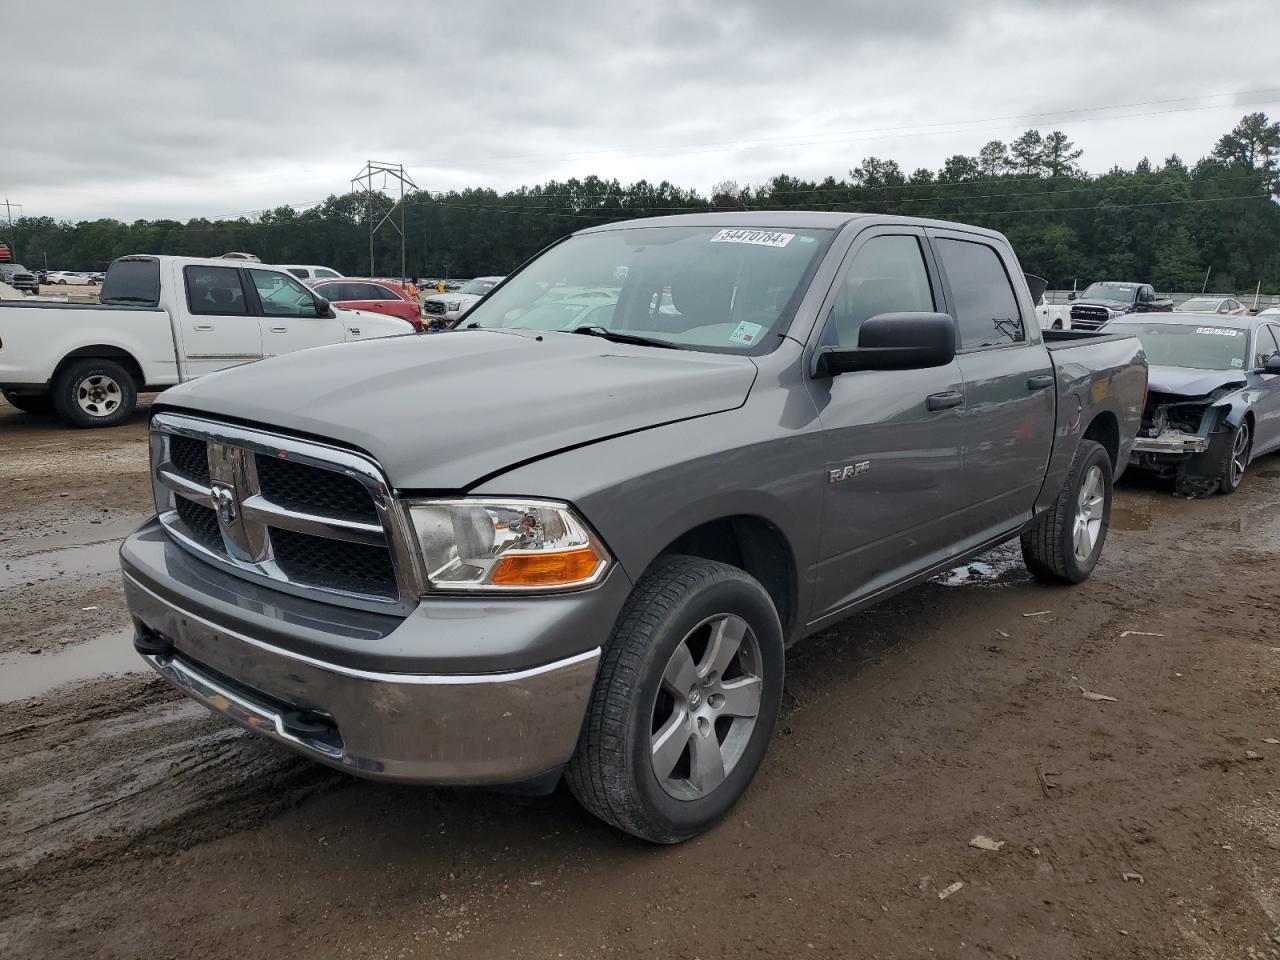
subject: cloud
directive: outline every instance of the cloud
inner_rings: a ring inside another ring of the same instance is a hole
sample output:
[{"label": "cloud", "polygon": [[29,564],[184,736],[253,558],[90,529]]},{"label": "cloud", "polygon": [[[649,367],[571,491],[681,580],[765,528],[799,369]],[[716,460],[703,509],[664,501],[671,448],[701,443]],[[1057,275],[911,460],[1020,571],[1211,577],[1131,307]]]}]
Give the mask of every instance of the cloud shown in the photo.
[{"label": "cloud", "polygon": [[[367,158],[402,162],[423,187],[512,186],[577,175],[667,180],[705,190],[722,178],[755,183],[777,172],[840,177],[869,153],[897,158],[904,168],[939,167],[948,154],[976,151],[991,138],[1010,139],[1027,126],[1065,129],[1084,149],[1091,170],[1173,152],[1198,157],[1247,110],[1280,108],[1280,96],[1241,96],[1272,83],[1253,59],[1240,54],[1237,24],[1257,20],[1270,10],[1264,0],[1219,2],[956,0],[753,0],[717,5],[681,0],[607,3],[452,3],[338,2],[192,4],[153,0],[104,7],[91,0],[50,0],[40,5],[9,5],[0,16],[8,38],[3,74],[10,104],[0,152],[0,184],[27,214],[68,218],[221,215],[341,193]],[[1089,113],[1078,108],[1211,95],[1224,97]]]}]

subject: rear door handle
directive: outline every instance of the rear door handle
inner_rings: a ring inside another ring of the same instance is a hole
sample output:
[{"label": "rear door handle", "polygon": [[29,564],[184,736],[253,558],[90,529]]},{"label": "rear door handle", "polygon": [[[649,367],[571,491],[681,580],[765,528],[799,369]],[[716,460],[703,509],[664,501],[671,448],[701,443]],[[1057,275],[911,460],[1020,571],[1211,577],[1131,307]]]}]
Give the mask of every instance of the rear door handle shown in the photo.
[{"label": "rear door handle", "polygon": [[1029,390],[1039,390],[1051,387],[1054,383],[1054,376],[1047,374],[1034,376],[1028,379],[1026,385]]},{"label": "rear door handle", "polygon": [[927,396],[927,408],[931,411],[938,411],[960,406],[964,401],[963,394],[956,392],[945,392]]},{"label": "rear door handle", "polygon": [[269,332],[278,333],[288,333],[288,326],[273,326],[269,328]]},{"label": "rear door handle", "polygon": [[212,331],[215,326],[211,323],[198,323],[194,325],[194,330],[199,331]]}]

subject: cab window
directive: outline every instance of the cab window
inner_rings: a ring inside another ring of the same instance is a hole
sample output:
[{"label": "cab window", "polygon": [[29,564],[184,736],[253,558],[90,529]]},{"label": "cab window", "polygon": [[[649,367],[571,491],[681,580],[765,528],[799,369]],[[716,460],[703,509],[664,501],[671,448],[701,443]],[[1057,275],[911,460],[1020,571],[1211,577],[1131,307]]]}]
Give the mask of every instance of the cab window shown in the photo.
[{"label": "cab window", "polygon": [[919,240],[909,235],[887,235],[871,238],[858,251],[839,284],[823,339],[824,343],[855,349],[861,324],[871,317],[887,313],[910,312],[932,312],[936,307]]},{"label": "cab window", "polygon": [[206,315],[247,315],[249,310],[241,282],[239,269],[234,267],[189,265],[184,270],[188,306],[191,313]]},{"label": "cab window", "polygon": [[949,283],[953,300],[952,309],[959,331],[959,345],[962,350],[996,346],[1025,341],[1026,335],[1016,297],[1009,277],[996,250],[984,243],[946,238],[939,238],[935,244]]},{"label": "cab window", "polygon": [[316,316],[315,300],[310,291],[290,275],[271,271],[249,269],[264,315],[305,316]]}]

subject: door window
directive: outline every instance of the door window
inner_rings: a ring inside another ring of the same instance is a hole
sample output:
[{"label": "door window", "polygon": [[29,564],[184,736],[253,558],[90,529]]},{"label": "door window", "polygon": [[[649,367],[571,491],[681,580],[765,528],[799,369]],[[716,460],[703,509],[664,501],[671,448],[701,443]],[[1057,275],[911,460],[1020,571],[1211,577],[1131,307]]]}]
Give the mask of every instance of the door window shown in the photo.
[{"label": "door window", "polygon": [[192,265],[184,268],[188,305],[191,313],[206,315],[246,315],[249,311],[241,282],[239,269],[234,267]]},{"label": "door window", "polygon": [[983,243],[942,238],[934,241],[950,284],[953,301],[952,308],[959,330],[960,348],[964,350],[1024,342],[1026,337],[1018,304],[1008,275],[995,249]]},{"label": "door window", "polygon": [[840,283],[824,337],[824,342],[855,349],[861,324],[868,318],[886,313],[909,312],[932,312],[936,306],[918,238],[906,235],[887,235],[872,238],[859,250]]},{"label": "door window", "polygon": [[317,316],[314,298],[310,291],[299,282],[287,274],[255,269],[249,270],[251,276],[265,315],[276,316]]},{"label": "door window", "polygon": [[1258,328],[1258,334],[1256,366],[1262,367],[1270,357],[1280,352],[1280,338],[1276,337],[1277,328],[1270,325],[1263,325]]},{"label": "door window", "polygon": [[402,299],[388,288],[375,284],[363,284],[366,295],[360,299],[378,301],[398,301]]}]

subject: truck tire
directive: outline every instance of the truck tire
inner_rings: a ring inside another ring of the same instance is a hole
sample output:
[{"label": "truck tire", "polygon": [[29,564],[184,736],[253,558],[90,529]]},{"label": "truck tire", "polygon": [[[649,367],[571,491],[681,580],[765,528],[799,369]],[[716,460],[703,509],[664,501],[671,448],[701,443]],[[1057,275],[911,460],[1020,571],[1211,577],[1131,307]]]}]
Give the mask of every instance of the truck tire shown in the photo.
[{"label": "truck tire", "polygon": [[55,379],[52,396],[54,405],[59,415],[72,425],[83,428],[110,427],[122,423],[132,415],[136,404],[136,388],[133,378],[123,366],[113,360],[87,358],[69,363]]},{"label": "truck tire", "polygon": [[26,413],[34,415],[51,415],[55,413],[51,397],[47,394],[18,394],[11,392],[5,392],[4,399],[12,406]]},{"label": "truck tire", "polygon": [[634,588],[606,646],[575,754],[569,763],[565,779],[576,798],[590,813],[626,832],[653,843],[676,843],[700,834],[721,818],[745,791],[765,754],[779,709],[784,679],[784,645],[780,620],[770,597],[760,583],[737,567],[695,557],[671,556],[657,560]]},{"label": "truck tire", "polygon": [[1231,495],[1239,488],[1250,459],[1252,438],[1249,422],[1246,418],[1236,427],[1231,439],[1231,444],[1225,449],[1218,473],[1218,489],[1224,495]]},{"label": "truck tire", "polygon": [[1027,568],[1039,581],[1060,583],[1079,583],[1088,578],[1097,564],[1108,532],[1113,493],[1113,472],[1110,457],[1102,444],[1089,440],[1081,440],[1066,478],[1054,504],[1042,517],[1037,526],[1023,533],[1021,539],[1022,554]]}]

